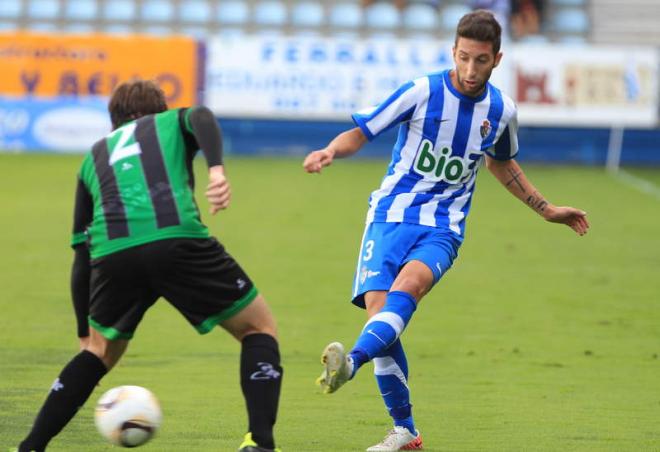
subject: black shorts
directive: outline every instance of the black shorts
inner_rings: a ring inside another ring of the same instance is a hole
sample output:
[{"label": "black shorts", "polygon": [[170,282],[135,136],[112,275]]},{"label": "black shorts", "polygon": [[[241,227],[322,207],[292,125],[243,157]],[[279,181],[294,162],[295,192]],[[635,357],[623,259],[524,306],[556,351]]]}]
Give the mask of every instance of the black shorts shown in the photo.
[{"label": "black shorts", "polygon": [[252,282],[234,259],[227,253],[222,245],[214,238],[204,239],[182,238],[162,240],[120,251],[92,261],[89,320],[92,327],[108,339],[130,339],[146,311],[161,296],[171,303],[201,334],[209,332],[219,323],[233,316],[252,302],[258,294]]}]

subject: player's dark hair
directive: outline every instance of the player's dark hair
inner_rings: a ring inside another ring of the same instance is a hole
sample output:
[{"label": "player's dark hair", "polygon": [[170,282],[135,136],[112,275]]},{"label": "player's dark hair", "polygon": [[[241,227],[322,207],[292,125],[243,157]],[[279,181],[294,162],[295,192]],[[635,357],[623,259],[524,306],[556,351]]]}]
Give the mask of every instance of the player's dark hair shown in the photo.
[{"label": "player's dark hair", "polygon": [[163,91],[154,81],[138,79],[122,83],[116,87],[111,96],[108,106],[108,110],[110,114],[113,130],[128,122],[143,116],[162,112],[168,109]]},{"label": "player's dark hair", "polygon": [[499,52],[501,44],[501,27],[491,12],[483,9],[479,9],[463,16],[458,24],[456,32],[455,45],[460,37],[473,40],[492,43],[494,55]]}]

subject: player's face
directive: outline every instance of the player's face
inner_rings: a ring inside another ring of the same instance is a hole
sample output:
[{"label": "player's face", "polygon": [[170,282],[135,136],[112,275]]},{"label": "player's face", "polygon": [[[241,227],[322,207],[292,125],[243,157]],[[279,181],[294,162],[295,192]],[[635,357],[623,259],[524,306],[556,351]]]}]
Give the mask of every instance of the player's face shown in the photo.
[{"label": "player's face", "polygon": [[483,92],[486,83],[489,79],[493,69],[498,65],[502,56],[502,52],[494,54],[492,43],[459,37],[453,49],[453,55],[456,69],[455,70],[452,79],[454,86],[460,93],[470,96],[478,96]]}]

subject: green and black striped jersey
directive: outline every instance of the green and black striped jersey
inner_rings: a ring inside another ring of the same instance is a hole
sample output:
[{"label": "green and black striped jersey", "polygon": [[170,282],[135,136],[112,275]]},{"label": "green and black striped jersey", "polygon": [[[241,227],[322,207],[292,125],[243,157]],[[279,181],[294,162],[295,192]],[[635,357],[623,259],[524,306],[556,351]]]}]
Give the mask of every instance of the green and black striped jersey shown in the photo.
[{"label": "green and black striped jersey", "polygon": [[127,248],[162,239],[179,237],[198,238],[210,237],[208,230],[201,222],[199,211],[194,198],[194,178],[191,164],[198,148],[189,119],[190,109],[173,109],[158,114],[145,116],[124,125],[97,142],[83,161],[79,176],[74,217],[73,247],[87,241],[91,257],[96,258]]}]

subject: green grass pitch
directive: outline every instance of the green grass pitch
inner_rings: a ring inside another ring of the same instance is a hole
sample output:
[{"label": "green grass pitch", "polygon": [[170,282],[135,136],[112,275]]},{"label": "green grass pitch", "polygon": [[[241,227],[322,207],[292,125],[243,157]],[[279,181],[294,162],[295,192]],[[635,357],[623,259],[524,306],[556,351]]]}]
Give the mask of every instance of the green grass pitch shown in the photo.
[{"label": "green grass pitch", "polygon": [[[584,208],[589,214],[592,230],[582,239],[565,227],[546,223],[510,195],[485,170],[480,174],[464,246],[453,268],[422,303],[403,338],[411,368],[410,382],[416,419],[428,451],[660,451],[660,200],[632,189],[598,168],[528,167],[526,174],[552,202]],[[358,160],[338,161],[322,175],[304,175],[299,159],[242,159],[229,157],[227,164],[234,195],[232,207],[212,218],[204,211],[204,220],[250,274],[271,305],[278,319],[285,377],[275,438],[285,452],[360,451],[380,440],[390,425],[368,365],[338,394],[322,395],[313,383],[320,371],[319,354],[328,341],[339,340],[351,346],[364,321],[364,313],[349,304],[348,299],[369,192],[379,183],[387,162]],[[81,156],[3,155],[0,163],[0,448],[14,447],[27,430],[53,379],[78,348],[68,288],[72,253],[68,247],[75,177]],[[93,405],[102,392],[116,385],[137,384],[154,390],[165,413],[161,432],[143,451],[235,451],[245,430],[246,420],[238,380],[238,344],[221,330],[200,337],[165,301],[160,301],[146,316],[122,362],[104,380],[68,427],[51,444],[50,451],[112,451],[93,427]],[[659,184],[658,169],[635,173]],[[200,192],[204,184],[203,164],[197,163]]]}]

